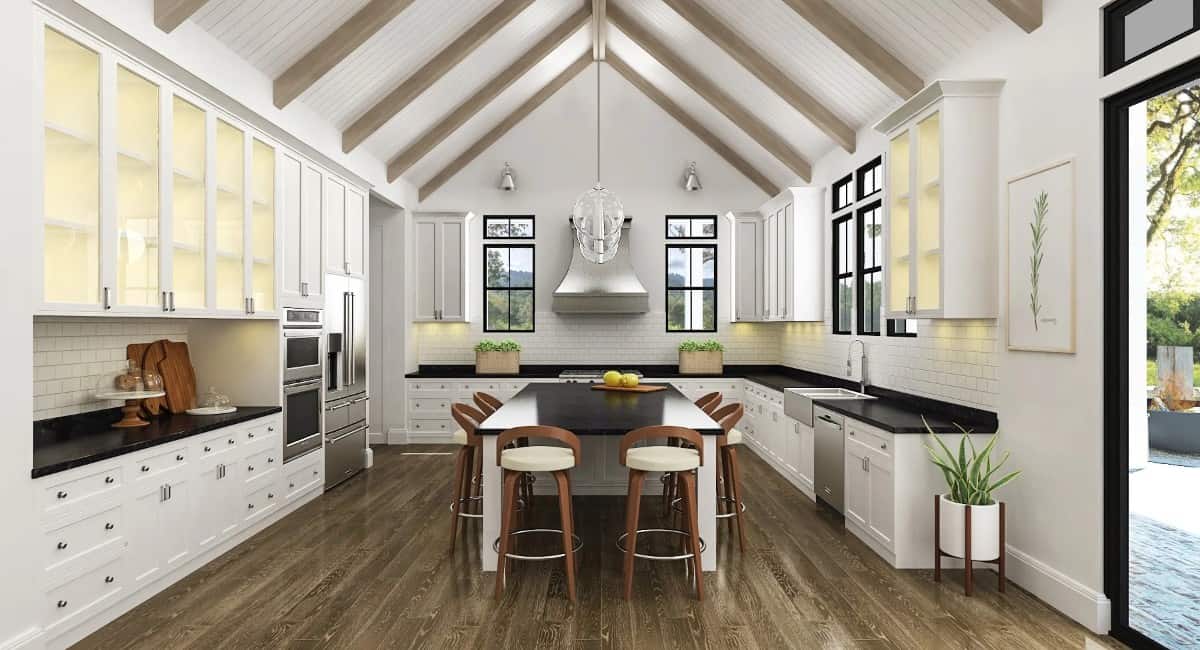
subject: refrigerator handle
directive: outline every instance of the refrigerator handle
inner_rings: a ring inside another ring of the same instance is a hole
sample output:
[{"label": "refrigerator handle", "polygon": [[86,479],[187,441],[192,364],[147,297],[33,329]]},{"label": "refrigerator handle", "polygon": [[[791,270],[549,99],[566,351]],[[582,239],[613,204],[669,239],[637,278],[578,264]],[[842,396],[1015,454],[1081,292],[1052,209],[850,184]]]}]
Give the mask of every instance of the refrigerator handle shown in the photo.
[{"label": "refrigerator handle", "polygon": [[348,311],[350,326],[348,333],[353,333],[347,339],[350,352],[348,356],[350,371],[350,385],[357,385],[357,368],[355,360],[356,352],[356,330],[357,324],[355,311],[357,298],[355,292],[349,292],[350,302],[350,308]]},{"label": "refrigerator handle", "polygon": [[351,342],[353,333],[352,326],[352,300],[350,292],[343,292],[343,317],[342,322],[343,330],[342,351],[341,349],[343,366],[342,373],[343,380],[340,384],[339,388],[343,388],[352,384],[351,374],[353,369],[353,364],[350,354]]}]

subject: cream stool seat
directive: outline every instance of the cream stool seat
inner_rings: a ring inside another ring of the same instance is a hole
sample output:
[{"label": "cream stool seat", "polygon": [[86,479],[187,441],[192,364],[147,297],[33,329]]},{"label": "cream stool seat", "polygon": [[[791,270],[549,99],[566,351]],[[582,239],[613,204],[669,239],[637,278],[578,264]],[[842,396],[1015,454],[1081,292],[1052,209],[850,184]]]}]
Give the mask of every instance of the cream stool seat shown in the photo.
[{"label": "cream stool seat", "polygon": [[452,442],[457,445],[464,445],[468,444],[468,440],[466,431],[462,428],[458,428],[452,435]]},{"label": "cream stool seat", "polygon": [[647,446],[628,449],[626,457],[626,466],[632,469],[654,472],[683,472],[696,469],[701,465],[699,451],[691,448],[660,446]]},{"label": "cream stool seat", "polygon": [[552,472],[570,469],[575,466],[574,452],[569,448],[554,446],[541,445],[506,449],[501,452],[500,463],[501,467],[508,470],[520,472]]},{"label": "cream stool seat", "polygon": [[743,443],[743,435],[741,431],[737,429],[731,429],[726,435],[726,445],[738,445]]}]

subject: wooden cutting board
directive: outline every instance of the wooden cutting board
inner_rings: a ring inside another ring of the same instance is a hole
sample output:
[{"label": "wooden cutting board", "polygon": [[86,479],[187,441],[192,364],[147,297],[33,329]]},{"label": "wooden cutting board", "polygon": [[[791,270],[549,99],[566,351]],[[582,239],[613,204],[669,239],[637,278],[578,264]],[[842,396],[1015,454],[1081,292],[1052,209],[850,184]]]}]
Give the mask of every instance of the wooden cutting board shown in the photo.
[{"label": "wooden cutting board", "polygon": [[[127,345],[127,360],[135,362],[140,368],[145,358],[146,351],[151,344],[147,343],[136,343]],[[151,415],[143,402],[143,406],[142,410],[145,415]]]},{"label": "wooden cutting board", "polygon": [[603,384],[594,384],[590,387],[594,390],[599,390],[619,392],[642,393],[656,392],[667,389],[667,386],[659,385],[641,385],[633,387],[614,386],[610,386]]},{"label": "wooden cutting board", "polygon": [[165,356],[159,363],[159,368],[163,378],[164,389],[166,393],[166,404],[170,411],[175,414],[182,413],[196,406],[196,383],[194,369],[190,362],[190,358],[187,344],[183,342],[162,341],[165,351]]},{"label": "wooden cutting board", "polygon": [[[158,340],[147,345],[145,353],[141,362],[142,372],[153,372],[161,375],[160,363],[166,356],[165,340]],[[166,400],[163,396],[156,398],[150,398],[143,401],[143,408],[149,415],[157,415],[166,408]]]}]

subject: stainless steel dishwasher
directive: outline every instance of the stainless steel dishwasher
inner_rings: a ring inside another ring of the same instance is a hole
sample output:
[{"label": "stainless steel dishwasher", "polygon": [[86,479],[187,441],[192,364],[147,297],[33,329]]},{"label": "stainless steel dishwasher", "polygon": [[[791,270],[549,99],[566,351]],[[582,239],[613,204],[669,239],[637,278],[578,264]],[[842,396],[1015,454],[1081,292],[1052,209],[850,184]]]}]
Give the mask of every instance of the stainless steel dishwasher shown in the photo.
[{"label": "stainless steel dishwasher", "polygon": [[838,512],[843,514],[844,502],[844,417],[819,406],[813,406],[815,459],[814,475],[815,491],[819,502],[823,502]]}]

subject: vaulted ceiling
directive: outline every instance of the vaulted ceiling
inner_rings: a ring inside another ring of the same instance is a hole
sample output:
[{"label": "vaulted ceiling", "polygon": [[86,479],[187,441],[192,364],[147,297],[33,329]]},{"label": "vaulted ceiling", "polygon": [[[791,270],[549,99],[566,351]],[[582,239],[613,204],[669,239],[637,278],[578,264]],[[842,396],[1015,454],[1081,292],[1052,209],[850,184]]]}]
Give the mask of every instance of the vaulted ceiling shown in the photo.
[{"label": "vaulted ceiling", "polygon": [[1005,22],[1032,32],[1040,23],[1042,0],[583,0],[155,0],[156,23],[167,32],[190,19],[273,80],[277,107],[300,101],[342,130],[344,151],[362,147],[389,164],[389,179],[403,175],[420,187],[423,199],[599,55],[765,191],[811,175],[811,163],[837,147],[854,151],[856,131],[923,86],[934,72]]}]

